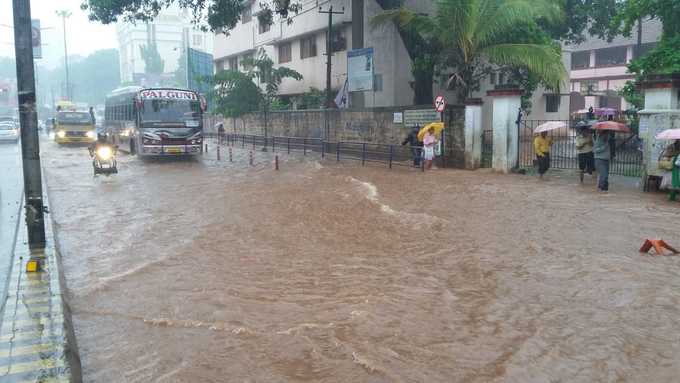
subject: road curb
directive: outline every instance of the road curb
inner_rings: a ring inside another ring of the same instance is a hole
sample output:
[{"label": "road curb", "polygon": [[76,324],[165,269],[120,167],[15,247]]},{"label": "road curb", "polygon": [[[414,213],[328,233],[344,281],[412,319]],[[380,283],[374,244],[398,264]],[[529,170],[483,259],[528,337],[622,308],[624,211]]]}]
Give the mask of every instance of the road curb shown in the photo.
[{"label": "road curb", "polygon": [[[65,299],[65,281],[61,269],[61,263],[55,240],[54,222],[46,217],[46,245],[44,250],[30,251],[27,242],[28,236],[24,226],[20,224],[16,233],[7,285],[7,292],[0,314],[0,382],[35,382],[82,383],[81,366],[72,324],[70,309]],[[30,258],[40,259],[43,266],[40,272],[26,272],[26,265]],[[45,206],[48,199],[45,194]]]}]

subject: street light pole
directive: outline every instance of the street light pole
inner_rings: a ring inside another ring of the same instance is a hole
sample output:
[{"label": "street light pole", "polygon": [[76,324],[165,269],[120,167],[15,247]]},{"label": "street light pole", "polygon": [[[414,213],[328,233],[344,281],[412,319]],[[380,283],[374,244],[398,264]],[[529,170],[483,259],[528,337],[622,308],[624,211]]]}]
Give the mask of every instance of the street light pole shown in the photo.
[{"label": "street light pole", "polygon": [[20,118],[24,189],[26,212],[26,222],[30,249],[45,248],[44,205],[43,207],[40,156],[37,123],[35,81],[32,39],[32,31],[29,0],[13,0],[14,37],[15,45],[16,67],[18,99]]},{"label": "street light pole", "polygon": [[69,69],[67,49],[66,30],[66,23],[65,25],[66,18],[70,17],[72,13],[67,10],[62,10],[55,13],[59,16],[62,17],[63,27],[64,52],[65,71],[66,81],[66,95],[69,101],[73,101],[71,91],[69,77]]},{"label": "street light pole", "polygon": [[331,109],[333,104],[333,98],[331,92],[331,81],[332,59],[332,42],[333,24],[332,26],[333,19],[333,15],[338,14],[344,14],[344,6],[341,11],[334,11],[332,4],[327,11],[323,11],[321,7],[319,9],[319,14],[328,14],[328,28],[326,42],[326,54],[327,58],[326,67],[326,91],[325,116],[324,138],[329,139],[329,109]]}]

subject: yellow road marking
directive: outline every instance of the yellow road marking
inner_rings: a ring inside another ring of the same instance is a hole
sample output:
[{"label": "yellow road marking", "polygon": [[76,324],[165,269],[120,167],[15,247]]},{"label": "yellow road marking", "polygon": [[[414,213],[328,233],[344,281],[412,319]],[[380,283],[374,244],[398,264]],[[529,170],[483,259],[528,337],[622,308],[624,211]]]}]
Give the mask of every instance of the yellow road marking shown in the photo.
[{"label": "yellow road marking", "polygon": [[64,335],[60,326],[55,328],[47,328],[42,331],[28,330],[30,331],[18,331],[15,333],[8,333],[0,336],[0,342],[19,341],[30,339],[39,339]]},{"label": "yellow road marking", "polygon": [[64,361],[62,360],[46,359],[33,362],[19,363],[14,364],[0,368],[0,377],[5,376],[11,374],[16,374],[34,371],[38,371],[55,368],[64,368]]},{"label": "yellow road marking", "polygon": [[[61,352],[61,345],[56,343],[42,343],[40,344],[32,345],[28,346],[18,347],[11,349],[0,350],[0,358],[7,358],[11,356],[21,356],[40,353],[51,352]],[[0,362],[1,365],[5,365],[5,363]]]},{"label": "yellow road marking", "polygon": [[59,316],[60,317],[41,317],[33,319],[21,319],[4,323],[3,324],[1,330],[3,334],[6,331],[11,331],[12,329],[33,326],[39,326],[41,325],[46,327],[51,325],[62,324],[63,322],[63,317]]}]

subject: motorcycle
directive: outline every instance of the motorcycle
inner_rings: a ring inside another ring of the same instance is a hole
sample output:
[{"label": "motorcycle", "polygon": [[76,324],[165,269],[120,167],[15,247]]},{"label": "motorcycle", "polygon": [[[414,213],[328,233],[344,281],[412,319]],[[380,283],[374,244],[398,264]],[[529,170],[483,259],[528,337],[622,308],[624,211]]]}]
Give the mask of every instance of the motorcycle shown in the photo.
[{"label": "motorcycle", "polygon": [[92,161],[95,176],[99,174],[108,175],[117,173],[117,163],[115,156],[118,150],[118,146],[106,143],[102,144],[97,144],[93,147],[90,147],[89,150]]}]

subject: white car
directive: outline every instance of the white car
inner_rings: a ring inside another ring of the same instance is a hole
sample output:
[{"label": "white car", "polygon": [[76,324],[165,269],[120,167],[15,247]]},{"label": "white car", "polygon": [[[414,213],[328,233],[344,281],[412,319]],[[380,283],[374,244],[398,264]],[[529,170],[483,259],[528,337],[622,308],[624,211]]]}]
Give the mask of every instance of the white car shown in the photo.
[{"label": "white car", "polygon": [[18,127],[15,123],[11,122],[0,122],[0,142],[12,142],[16,143],[19,139],[19,131]]}]

